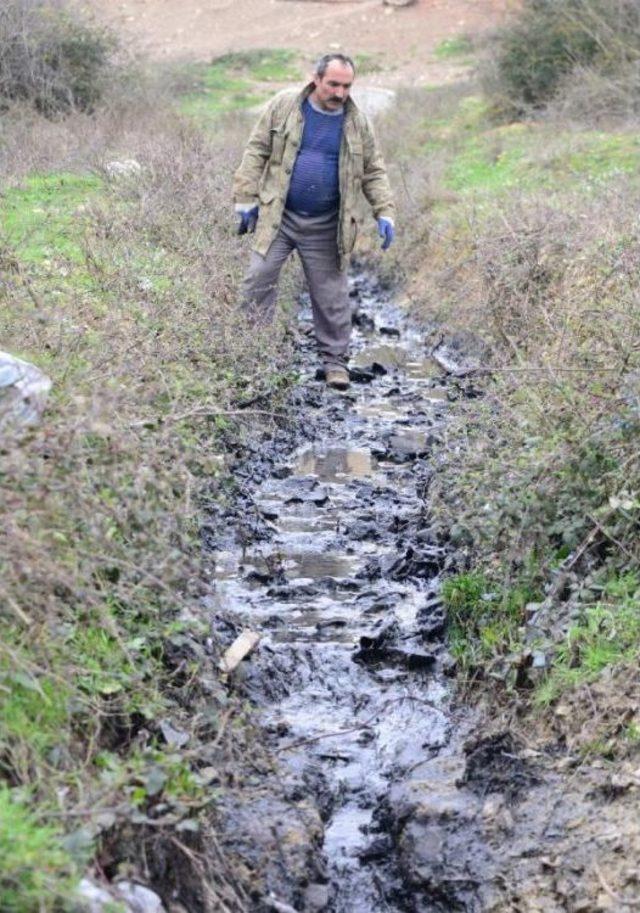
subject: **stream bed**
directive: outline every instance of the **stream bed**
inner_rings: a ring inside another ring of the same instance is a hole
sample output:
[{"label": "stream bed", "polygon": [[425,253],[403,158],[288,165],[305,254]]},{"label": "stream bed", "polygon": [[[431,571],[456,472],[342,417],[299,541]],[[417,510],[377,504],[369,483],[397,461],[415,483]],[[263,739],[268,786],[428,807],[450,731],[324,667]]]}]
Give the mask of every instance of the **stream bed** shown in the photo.
[{"label": "stream bed", "polygon": [[[429,531],[428,490],[439,438],[448,418],[450,391],[440,368],[427,357],[424,338],[387,296],[359,276],[352,287],[355,314],[352,365],[354,383],[346,395],[330,391],[314,376],[312,344],[304,345],[307,376],[302,381],[307,441],[295,443],[264,469],[259,458],[248,464],[243,517],[250,533],[237,521],[225,545],[216,549],[216,586],[208,606],[263,634],[259,651],[243,671],[245,691],[261,709],[261,722],[294,781],[311,794],[324,823],[322,882],[315,885],[315,908],[342,913],[377,913],[407,909],[407,889],[398,871],[384,809],[391,788],[448,745],[451,730],[445,674],[448,659],[442,644],[444,613],[438,593],[441,573],[450,562],[447,551]],[[300,315],[302,334],[310,339],[310,314],[308,308]]]},{"label": "stream bed", "polygon": [[529,747],[485,707],[481,715],[455,705],[451,680],[454,665],[446,647],[444,609],[439,595],[442,576],[463,566],[464,559],[431,515],[429,488],[447,442],[447,422],[455,401],[476,391],[451,369],[460,353],[441,348],[438,364],[430,360],[424,335],[384,291],[363,274],[353,279],[354,325],[351,390],[343,394],[328,390],[318,375],[308,306],[300,315],[301,378],[291,397],[292,420],[265,443],[253,445],[234,469],[237,491],[229,504],[212,515],[203,535],[215,562],[214,584],[205,604],[224,646],[246,628],[261,634],[260,646],[233,672],[232,687],[251,703],[275,766],[272,772],[256,771],[254,796],[244,787],[230,804],[225,846],[244,862],[246,879],[256,885],[247,911],[287,913],[585,913],[621,908],[593,860],[606,849],[614,872],[625,864],[614,837],[637,832],[624,803],[613,801],[606,769]]},{"label": "stream bed", "polygon": [[[375,913],[477,911],[485,908],[480,896],[496,862],[486,834],[521,788],[535,782],[509,738],[469,741],[471,714],[453,708],[449,677],[454,667],[444,639],[445,614],[439,593],[443,574],[456,568],[457,554],[430,516],[429,489],[445,440],[449,412],[456,399],[474,392],[428,357],[425,336],[391,298],[364,275],[353,279],[354,325],[351,390],[344,394],[328,390],[316,372],[309,308],[300,317],[302,375],[292,406],[298,421],[251,454],[235,473],[240,492],[233,507],[214,521],[215,582],[207,608],[230,629],[228,642],[245,628],[261,633],[260,646],[234,674],[235,686],[256,706],[264,738],[278,759],[286,806],[274,809],[260,800],[257,823],[242,841],[245,855],[264,842],[263,830],[271,828],[274,843],[262,852],[276,859],[278,871],[257,908],[290,913]],[[295,844],[298,872],[292,888],[287,855]],[[288,829],[292,809],[305,822],[302,831]]]}]

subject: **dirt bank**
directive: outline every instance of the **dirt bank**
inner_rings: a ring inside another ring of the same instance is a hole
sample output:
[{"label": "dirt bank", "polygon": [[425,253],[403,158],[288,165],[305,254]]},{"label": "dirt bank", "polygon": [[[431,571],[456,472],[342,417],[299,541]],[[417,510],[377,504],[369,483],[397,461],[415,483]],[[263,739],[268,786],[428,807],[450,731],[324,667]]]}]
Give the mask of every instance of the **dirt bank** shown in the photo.
[{"label": "dirt bank", "polygon": [[374,57],[377,72],[366,78],[386,84],[412,84],[437,77],[438,64],[428,57],[443,40],[459,34],[475,34],[496,22],[507,7],[506,0],[421,0],[409,8],[399,9],[383,5],[382,0],[360,0],[356,2],[309,2],[305,0],[185,0],[126,0],[108,9],[101,3],[89,0],[96,15],[112,25],[138,49],[158,60],[206,60],[228,52],[254,48],[279,47],[299,50],[310,61],[320,53],[333,49]]}]

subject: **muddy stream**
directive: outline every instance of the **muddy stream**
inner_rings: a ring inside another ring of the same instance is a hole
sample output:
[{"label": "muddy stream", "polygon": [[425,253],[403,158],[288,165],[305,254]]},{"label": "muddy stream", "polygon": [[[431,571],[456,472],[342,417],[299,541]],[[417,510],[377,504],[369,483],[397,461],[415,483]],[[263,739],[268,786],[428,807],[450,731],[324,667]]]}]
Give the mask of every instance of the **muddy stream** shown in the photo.
[{"label": "muddy stream", "polygon": [[[271,453],[256,453],[244,469],[242,510],[230,521],[227,540],[216,547],[216,586],[210,607],[263,634],[260,648],[243,670],[245,692],[258,707],[268,737],[298,789],[311,795],[324,823],[324,841],[315,884],[306,897],[303,909],[330,910],[334,913],[379,913],[415,909],[391,834],[390,791],[447,748],[452,734],[446,673],[449,662],[442,640],[444,613],[438,594],[441,575],[452,559],[429,527],[428,488],[454,390],[435,363],[427,358],[424,338],[392,300],[362,275],[353,279],[352,296],[356,310],[352,364],[354,383],[346,395],[330,391],[316,378],[309,309],[301,312],[303,375],[299,389],[300,433]],[[442,896],[420,910],[442,910]]]}]

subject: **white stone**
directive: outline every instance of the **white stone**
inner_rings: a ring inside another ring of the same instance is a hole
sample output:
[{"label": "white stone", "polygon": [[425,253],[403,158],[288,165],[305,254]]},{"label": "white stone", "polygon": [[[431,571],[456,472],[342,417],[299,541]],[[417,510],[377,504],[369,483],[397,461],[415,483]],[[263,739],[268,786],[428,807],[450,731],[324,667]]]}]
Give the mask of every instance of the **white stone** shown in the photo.
[{"label": "white stone", "polygon": [[76,892],[78,897],[83,904],[83,908],[89,913],[101,913],[107,904],[113,904],[114,900],[113,895],[105,889],[95,884],[85,877],[77,887]]},{"label": "white stone", "polygon": [[396,98],[396,94],[393,90],[369,86],[365,87],[356,85],[352,92],[352,96],[357,105],[370,117],[374,117],[392,107]]},{"label": "white stone", "polygon": [[0,434],[11,426],[30,425],[37,423],[44,409],[52,383],[49,377],[33,365],[5,352],[0,352]]},{"label": "white stone", "polygon": [[83,878],[75,891],[85,913],[104,913],[118,902],[129,913],[165,913],[165,909],[160,898],[151,890],[141,885],[125,881],[110,886],[110,890],[96,884],[88,878]]},{"label": "white stone", "polygon": [[136,159],[127,159],[120,161],[112,161],[105,164],[104,169],[108,177],[115,180],[136,177],[140,175],[142,171],[142,166]]},{"label": "white stone", "polygon": [[116,894],[127,904],[131,913],[165,913],[161,899],[152,891],[144,886],[129,882],[119,882],[114,886]]}]

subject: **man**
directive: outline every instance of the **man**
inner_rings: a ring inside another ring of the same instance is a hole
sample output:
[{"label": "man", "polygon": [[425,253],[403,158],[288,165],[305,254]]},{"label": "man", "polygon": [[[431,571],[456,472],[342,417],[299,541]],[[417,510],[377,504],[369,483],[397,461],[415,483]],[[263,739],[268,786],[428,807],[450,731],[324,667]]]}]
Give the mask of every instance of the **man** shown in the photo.
[{"label": "man", "polygon": [[347,358],[351,327],[346,268],[358,231],[358,202],[361,190],[372,208],[385,251],[394,240],[394,205],[385,166],[369,121],[349,96],[356,72],[352,59],[338,53],[325,55],[318,61],[312,81],[302,90],[284,90],[272,99],[253,130],[234,180],[234,205],[240,216],[239,233],[255,232],[255,240],[243,288],[243,300],[259,322],[272,317],[276,301],[278,278],[283,265],[294,248],[298,251],[310,291],[315,334],[328,385],[341,391],[349,387]]}]

